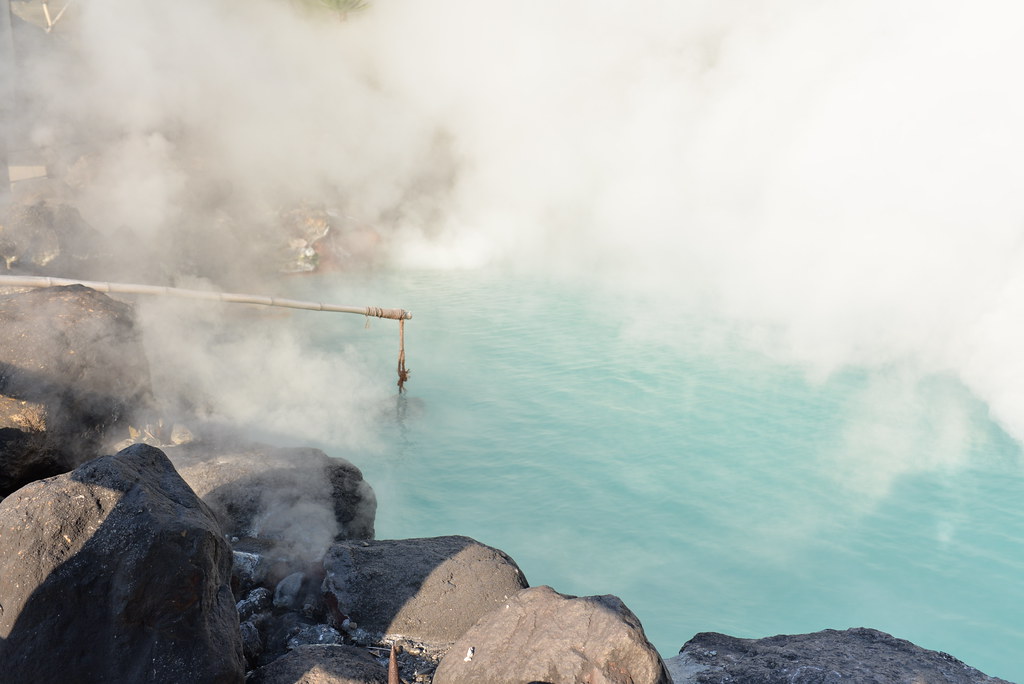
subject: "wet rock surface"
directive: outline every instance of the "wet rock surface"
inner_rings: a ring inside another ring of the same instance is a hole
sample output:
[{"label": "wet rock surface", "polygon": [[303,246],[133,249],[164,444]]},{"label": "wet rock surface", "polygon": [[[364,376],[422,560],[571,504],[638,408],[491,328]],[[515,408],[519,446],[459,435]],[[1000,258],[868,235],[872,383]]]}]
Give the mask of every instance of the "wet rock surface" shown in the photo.
[{"label": "wet rock surface", "polygon": [[430,538],[360,542],[340,542],[332,546],[324,559],[324,593],[336,613],[358,623],[357,638],[372,644],[390,638],[408,639],[444,647],[457,639],[481,617],[498,607],[528,585],[522,572],[512,559],[501,551],[461,535]]},{"label": "wet rock surface", "polygon": [[25,486],[0,503],[0,657],[5,682],[95,681],[112,682],[242,682],[244,671],[237,613],[229,586],[231,553],[207,507],[193,494],[160,450],[139,444],[114,455],[94,459],[74,471]]},{"label": "wet rock surface", "polygon": [[718,684],[743,682],[751,684],[828,684],[835,682],[906,684],[1009,684],[1005,680],[989,677],[948,654],[924,649],[910,642],[873,629],[855,628],[842,631],[829,630],[808,634],[775,636],[759,639],[743,639],[716,633],[700,633],[684,645],[677,656],[666,661],[678,684]]},{"label": "wet rock surface", "polygon": [[437,684],[451,684],[477,682],[627,682],[634,684],[672,684],[670,676],[654,647],[648,642],[638,619],[616,596],[577,597],[560,594],[544,585],[522,591],[502,606],[483,617],[454,644],[440,663],[432,680]]}]

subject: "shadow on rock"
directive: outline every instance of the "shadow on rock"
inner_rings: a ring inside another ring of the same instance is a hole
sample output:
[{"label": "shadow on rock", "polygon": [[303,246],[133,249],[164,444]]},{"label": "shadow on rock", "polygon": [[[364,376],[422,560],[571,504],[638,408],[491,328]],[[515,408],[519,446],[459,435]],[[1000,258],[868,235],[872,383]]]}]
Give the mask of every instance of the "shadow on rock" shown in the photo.
[{"label": "shadow on rock", "polygon": [[529,584],[514,561],[505,553],[464,536],[441,537],[367,542],[340,542],[332,546],[324,560],[324,592],[339,612],[359,623],[357,636],[369,643],[406,638],[426,644],[447,647],[484,615],[498,608]]},{"label": "shadow on rock", "polygon": [[231,552],[208,508],[195,496],[159,449],[137,444],[113,456],[97,458],[69,473],[29,484],[0,502],[0,667],[7,682],[63,681],[108,683],[167,682],[240,683],[244,674],[237,614],[229,586]]},{"label": "shadow on rock", "polygon": [[[528,584],[516,564],[505,553],[466,537],[449,537],[375,541],[351,540],[334,543],[320,564],[283,578],[275,585],[267,581],[267,571],[256,571],[259,581],[238,602],[246,658],[261,678],[269,667],[275,667],[284,654],[302,647],[348,643],[371,649],[395,642],[404,645],[397,664],[408,681],[424,681],[448,646],[485,614],[496,610]],[[237,550],[245,543],[236,546],[236,573],[244,562],[254,569],[266,562],[266,556]],[[330,655],[328,651],[310,648],[288,668]],[[344,662],[331,655],[330,669],[347,667]]]}]

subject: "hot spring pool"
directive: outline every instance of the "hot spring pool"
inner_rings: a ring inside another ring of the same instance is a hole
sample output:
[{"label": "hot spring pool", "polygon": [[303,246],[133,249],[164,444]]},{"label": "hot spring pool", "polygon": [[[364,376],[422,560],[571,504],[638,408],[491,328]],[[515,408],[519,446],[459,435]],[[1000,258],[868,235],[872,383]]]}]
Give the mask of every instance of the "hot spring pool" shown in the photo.
[{"label": "hot spring pool", "polygon": [[[552,283],[469,272],[421,272],[386,276],[323,276],[295,281],[296,292],[326,301],[406,307],[416,315],[406,326],[407,356],[412,375],[407,394],[373,408],[375,429],[384,437],[377,453],[353,453],[326,443],[321,446],[358,464],[379,495],[378,538],[463,534],[503,549],[519,563],[529,581],[575,595],[615,593],[640,617],[651,641],[668,657],[698,631],[718,631],[747,638],[867,625],[953,655],[991,675],[1024,681],[1024,514],[1019,503],[1024,481],[1020,446],[989,419],[985,406],[952,377],[918,376],[904,368],[849,369],[812,381],[803,369],[764,356],[739,329],[679,314],[678,321]],[[320,348],[353,344],[368,365],[381,367],[381,383],[393,383],[397,333],[393,321],[375,321],[369,331],[347,317],[301,319]]]}]

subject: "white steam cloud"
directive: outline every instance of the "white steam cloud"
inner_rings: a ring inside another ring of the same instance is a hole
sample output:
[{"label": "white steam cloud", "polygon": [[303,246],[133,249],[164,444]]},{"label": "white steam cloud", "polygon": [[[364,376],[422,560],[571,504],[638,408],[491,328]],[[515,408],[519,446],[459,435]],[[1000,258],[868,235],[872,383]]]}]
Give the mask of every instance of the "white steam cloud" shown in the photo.
[{"label": "white steam cloud", "polygon": [[[701,2],[565,0],[510,3],[378,0],[344,20],[305,13],[287,0],[140,2],[91,0],[69,9],[67,49],[33,61],[23,88],[36,108],[25,129],[32,142],[60,148],[89,144],[88,181],[76,187],[76,201],[91,224],[105,232],[126,231],[137,238],[132,259],[162,259],[161,272],[173,272],[176,240],[235,245],[211,236],[225,214],[244,229],[274,207],[300,200],[326,201],[378,231],[395,264],[433,267],[478,266],[489,262],[574,276],[599,273],[603,284],[649,294],[667,307],[711,311],[770,331],[771,351],[826,374],[846,364],[881,365],[911,361],[924,372],[952,373],[988,403],[995,418],[1020,439],[1024,433],[1024,205],[1018,197],[1024,184],[1024,93],[1017,86],[1024,45],[1017,35],[1024,7],[1010,0],[976,3],[912,0],[821,3],[809,0]],[[255,273],[236,267],[224,279],[259,283]]]}]

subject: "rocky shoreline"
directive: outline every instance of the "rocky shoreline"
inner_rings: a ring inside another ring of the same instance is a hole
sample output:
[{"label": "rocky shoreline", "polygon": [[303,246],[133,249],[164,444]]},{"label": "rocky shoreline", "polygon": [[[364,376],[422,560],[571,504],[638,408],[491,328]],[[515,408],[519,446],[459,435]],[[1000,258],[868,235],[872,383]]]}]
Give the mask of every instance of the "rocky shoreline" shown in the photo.
[{"label": "rocky shoreline", "polygon": [[876,630],[861,628],[749,640],[707,632],[692,637],[674,658],[663,659],[646,639],[639,619],[615,596],[568,597],[547,586],[531,587],[515,561],[500,550],[464,536],[393,540],[375,540],[376,497],[356,465],[313,448],[275,448],[204,429],[162,427],[130,306],[83,287],[69,287],[0,295],[0,586],[0,670],[9,682],[257,682],[264,684],[351,682],[650,682],[659,684],[701,682],[998,682],[945,653],[929,651]]}]

